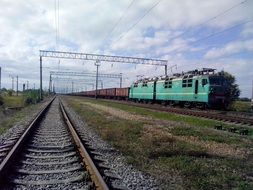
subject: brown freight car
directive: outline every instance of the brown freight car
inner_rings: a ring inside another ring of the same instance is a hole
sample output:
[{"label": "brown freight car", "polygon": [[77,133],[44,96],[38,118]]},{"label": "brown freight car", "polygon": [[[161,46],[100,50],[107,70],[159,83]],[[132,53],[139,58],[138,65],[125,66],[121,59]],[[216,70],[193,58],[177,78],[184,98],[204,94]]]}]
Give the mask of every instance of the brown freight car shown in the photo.
[{"label": "brown freight car", "polygon": [[106,89],[99,89],[97,93],[98,97],[105,98],[107,96]]},{"label": "brown freight car", "polygon": [[123,88],[116,88],[116,98],[119,99],[128,99],[129,93],[129,88],[127,87]]},{"label": "brown freight car", "polygon": [[116,88],[108,88],[110,89],[106,89],[106,98],[114,99],[116,94]]},{"label": "brown freight car", "polygon": [[88,91],[86,92],[86,96],[90,97],[94,97],[95,95],[95,91],[94,90],[92,91]]}]

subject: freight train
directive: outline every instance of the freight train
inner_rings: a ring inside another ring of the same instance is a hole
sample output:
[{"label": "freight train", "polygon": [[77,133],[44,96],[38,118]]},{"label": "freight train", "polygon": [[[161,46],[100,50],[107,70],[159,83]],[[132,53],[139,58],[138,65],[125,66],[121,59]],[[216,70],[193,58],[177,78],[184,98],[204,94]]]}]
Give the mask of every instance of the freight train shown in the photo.
[{"label": "freight train", "polygon": [[[135,81],[130,87],[126,88],[117,88],[101,89],[97,90],[97,98],[103,98],[118,99],[131,100],[136,102],[153,103],[157,103],[173,105],[178,105],[187,107],[216,108],[226,108],[228,104],[227,98],[228,90],[228,85],[226,80],[223,74],[219,74],[215,73],[215,69],[207,68],[202,68],[204,69],[190,71],[185,73],[175,74],[171,76],[163,76],[150,78],[146,78]],[[96,92],[94,89],[93,91],[89,91],[76,93],[73,95],[80,95],[94,97]]]}]

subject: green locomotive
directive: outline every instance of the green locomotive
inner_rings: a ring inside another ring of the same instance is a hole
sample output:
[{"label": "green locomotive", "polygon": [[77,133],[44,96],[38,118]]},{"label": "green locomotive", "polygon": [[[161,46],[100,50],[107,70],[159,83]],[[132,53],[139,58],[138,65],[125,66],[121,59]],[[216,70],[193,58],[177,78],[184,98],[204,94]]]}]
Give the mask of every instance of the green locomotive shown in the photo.
[{"label": "green locomotive", "polygon": [[143,102],[156,102],[166,104],[175,105],[177,104],[181,106],[192,107],[192,106],[197,107],[224,108],[227,106],[226,95],[227,90],[226,86],[226,80],[222,74],[216,74],[215,69],[205,68],[201,69],[203,70],[196,70],[170,76],[164,76],[151,78],[147,78],[139,80],[132,84],[130,88],[129,95],[129,99],[136,101]]}]

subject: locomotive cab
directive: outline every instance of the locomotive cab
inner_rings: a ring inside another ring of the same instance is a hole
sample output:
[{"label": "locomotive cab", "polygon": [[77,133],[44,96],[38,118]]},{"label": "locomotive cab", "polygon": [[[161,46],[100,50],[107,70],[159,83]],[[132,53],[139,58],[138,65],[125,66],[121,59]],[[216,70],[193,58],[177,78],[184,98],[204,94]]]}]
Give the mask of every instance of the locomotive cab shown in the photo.
[{"label": "locomotive cab", "polygon": [[226,81],[224,77],[225,76],[220,76],[212,75],[214,76],[209,76],[209,106],[213,108],[226,108],[227,104],[226,97]]}]

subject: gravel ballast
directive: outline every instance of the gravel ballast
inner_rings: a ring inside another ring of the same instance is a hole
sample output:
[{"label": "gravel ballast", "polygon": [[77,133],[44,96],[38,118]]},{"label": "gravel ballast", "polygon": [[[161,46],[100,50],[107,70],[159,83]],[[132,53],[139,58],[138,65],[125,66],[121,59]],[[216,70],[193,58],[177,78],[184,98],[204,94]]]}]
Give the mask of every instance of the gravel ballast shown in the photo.
[{"label": "gravel ballast", "polygon": [[106,164],[111,168],[113,168],[114,173],[115,173],[121,178],[118,182],[120,186],[122,184],[128,189],[158,189],[158,185],[156,184],[156,180],[149,175],[137,170],[133,166],[126,163],[126,160],[122,154],[109,144],[100,137],[92,128],[88,126],[74,110],[63,100],[63,103],[69,116],[70,116],[72,123],[77,127],[77,131],[81,134],[81,138],[89,143],[97,152],[101,153],[101,159],[106,160]]}]

